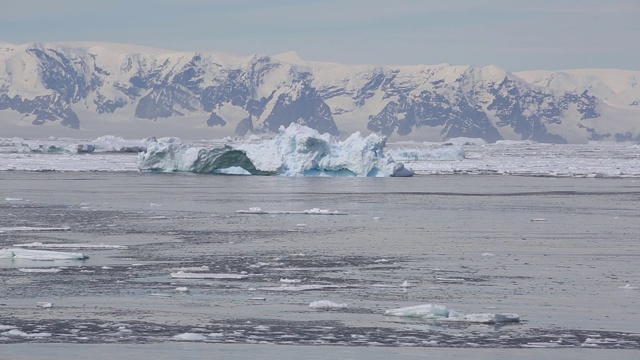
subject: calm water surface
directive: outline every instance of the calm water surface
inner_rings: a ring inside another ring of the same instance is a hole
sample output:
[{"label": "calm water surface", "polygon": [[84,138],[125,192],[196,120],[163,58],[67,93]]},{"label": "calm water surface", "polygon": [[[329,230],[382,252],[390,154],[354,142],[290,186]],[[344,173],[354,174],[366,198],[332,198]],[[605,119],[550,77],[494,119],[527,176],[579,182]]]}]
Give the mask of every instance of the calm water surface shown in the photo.
[{"label": "calm water surface", "polygon": [[[124,249],[79,249],[90,257],[85,261],[55,262],[0,260],[0,353],[27,359],[63,358],[86,349],[109,349],[110,354],[153,354],[155,358],[198,357],[213,352],[238,358],[278,358],[281,350],[299,358],[410,358],[436,354],[435,358],[466,358],[471,354],[486,358],[608,358],[632,359],[640,347],[639,313],[640,253],[637,236],[640,232],[640,183],[633,179],[589,179],[492,176],[421,176],[403,179],[364,179],[244,177],[124,173],[47,173],[0,172],[0,227],[29,226],[70,226],[70,231],[46,232],[0,231],[0,249],[23,243],[67,244],[72,243],[123,245]],[[434,302],[465,313],[518,313],[522,320],[519,324],[493,325],[413,320],[383,316],[384,310]],[[235,212],[256,207],[271,211],[300,211],[315,208],[338,210],[345,215],[319,216],[299,214],[248,215]],[[205,273],[243,275],[241,279],[175,279],[170,274],[205,266]],[[349,305],[344,309],[327,311],[310,309],[308,304],[321,299]],[[175,341],[174,336],[186,333],[202,335],[194,342]],[[54,273],[21,272],[26,268],[59,269]],[[54,303],[50,310],[35,306],[38,301]],[[188,287],[187,293],[174,291],[178,287]]]}]

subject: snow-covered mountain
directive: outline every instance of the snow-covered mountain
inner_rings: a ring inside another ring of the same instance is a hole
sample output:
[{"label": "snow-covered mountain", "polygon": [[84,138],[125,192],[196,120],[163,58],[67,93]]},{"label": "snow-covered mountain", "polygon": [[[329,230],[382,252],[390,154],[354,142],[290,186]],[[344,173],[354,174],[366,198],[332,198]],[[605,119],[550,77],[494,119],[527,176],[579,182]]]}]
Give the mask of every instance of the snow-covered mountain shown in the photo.
[{"label": "snow-covered mountain", "polygon": [[249,132],[269,132],[292,123],[302,124],[323,132],[346,135],[355,131],[380,133],[396,139],[443,140],[455,137],[478,137],[488,141],[528,139],[543,142],[584,142],[590,140],[640,140],[640,71],[608,70],[535,71],[512,73],[494,66],[483,67],[442,65],[393,66],[349,65],[305,61],[294,53],[240,57],[219,53],[179,52],[124,45],[93,43],[38,43],[18,45],[0,43],[0,124],[5,131],[21,129],[24,133],[41,127],[50,132],[64,128],[69,135],[96,132],[127,136],[143,136],[134,132],[141,128],[151,136],[156,128],[190,129],[195,137],[243,135]]}]

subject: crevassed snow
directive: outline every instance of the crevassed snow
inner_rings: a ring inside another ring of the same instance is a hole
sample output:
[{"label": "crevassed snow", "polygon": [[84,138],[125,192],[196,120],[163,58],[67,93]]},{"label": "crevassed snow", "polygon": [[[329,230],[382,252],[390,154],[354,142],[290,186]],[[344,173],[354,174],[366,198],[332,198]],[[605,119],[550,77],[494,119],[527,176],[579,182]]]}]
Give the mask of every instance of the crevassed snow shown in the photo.
[{"label": "crevassed snow", "polygon": [[418,318],[431,320],[452,321],[491,324],[500,323],[519,322],[521,317],[517,314],[505,313],[484,313],[464,314],[450,309],[443,305],[435,304],[425,304],[388,310],[384,314],[388,316]]},{"label": "crevassed snow", "polygon": [[60,260],[83,260],[89,257],[81,253],[51,251],[43,250],[30,250],[18,248],[11,248],[9,249],[0,249],[0,259],[24,259],[45,261]]},{"label": "crevassed snow", "polygon": [[385,137],[373,134],[363,138],[358,132],[342,141],[328,134],[321,134],[313,129],[296,124],[290,124],[287,128],[281,127],[278,135],[273,138],[260,141],[230,142],[211,148],[193,146],[181,143],[156,141],[148,143],[147,151],[139,155],[139,169],[148,171],[212,173],[234,167],[239,167],[252,174],[261,175],[276,174],[288,176],[356,176],[360,177],[405,176],[413,175],[412,171],[401,166],[383,152],[386,141]]}]

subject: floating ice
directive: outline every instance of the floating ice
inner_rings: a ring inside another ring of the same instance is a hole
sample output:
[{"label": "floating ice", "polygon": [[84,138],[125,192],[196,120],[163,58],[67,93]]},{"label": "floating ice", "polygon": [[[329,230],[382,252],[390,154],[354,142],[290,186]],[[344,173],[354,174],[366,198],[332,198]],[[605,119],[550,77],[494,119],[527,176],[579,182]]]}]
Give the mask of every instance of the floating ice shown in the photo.
[{"label": "floating ice", "polygon": [[403,161],[444,161],[461,160],[465,158],[465,153],[462,147],[456,146],[449,146],[447,147],[429,149],[398,149],[389,151],[393,159]]},{"label": "floating ice", "polygon": [[245,279],[249,277],[249,275],[232,274],[214,273],[194,273],[180,272],[170,273],[171,278],[184,279]]},{"label": "floating ice", "polygon": [[314,208],[306,210],[299,211],[279,210],[263,210],[259,207],[252,207],[247,210],[237,210],[236,213],[243,214],[250,214],[267,215],[265,214],[274,215],[289,215],[293,214],[300,215],[346,215],[346,213],[336,210]]},{"label": "floating ice", "polygon": [[185,293],[190,291],[189,290],[187,287],[177,287],[174,290],[177,292]]},{"label": "floating ice", "polygon": [[25,231],[23,232],[30,231],[66,231],[70,230],[70,227],[40,227],[22,226],[19,226],[15,227],[0,227],[0,232],[16,232]]},{"label": "floating ice", "polygon": [[35,242],[31,243],[19,244],[14,244],[13,247],[30,248],[36,248],[55,249],[59,248],[78,249],[98,249],[102,250],[113,249],[125,249],[128,247],[121,245],[92,244],[75,244],[77,243],[64,244],[48,243]]},{"label": "floating ice", "polygon": [[341,303],[341,304],[337,303],[327,300],[321,300],[319,301],[315,301],[309,304],[309,308],[316,309],[341,309],[346,308],[349,306],[345,303]]},{"label": "floating ice", "polygon": [[13,329],[6,332],[0,333],[0,335],[16,337],[35,338],[50,337],[53,336],[49,333],[28,333],[21,331],[17,329]]},{"label": "floating ice", "polygon": [[5,201],[22,201],[25,199],[21,198],[17,198],[7,197],[6,196]]},{"label": "floating ice", "polygon": [[53,307],[53,303],[49,302],[36,302],[36,306],[42,308],[48,309]]},{"label": "floating ice", "polygon": [[149,141],[146,152],[139,155],[139,169],[149,171],[212,173],[234,167],[238,167],[253,175],[263,175],[276,174],[288,176],[356,176],[361,177],[412,176],[414,172],[401,166],[390,157],[383,154],[387,138],[374,134],[363,138],[358,131],[342,142],[328,134],[320,134],[316,130],[293,123],[286,128],[281,127],[280,132],[275,138],[237,143],[228,143],[214,147],[196,147],[179,142]]},{"label": "floating ice", "polygon": [[299,283],[302,281],[299,279],[295,279],[281,278],[280,281],[281,283],[285,283],[289,284],[294,283]]},{"label": "floating ice", "polygon": [[171,340],[178,341],[202,341],[207,339],[208,338],[204,335],[196,333],[185,333],[177,335],[176,335],[171,338]]},{"label": "floating ice", "polygon": [[635,290],[639,288],[637,287],[631,286],[631,285],[627,283],[625,286],[618,287],[621,289],[630,290]]},{"label": "floating ice", "polygon": [[306,291],[317,290],[346,288],[348,286],[336,285],[287,285],[285,286],[264,287],[258,288],[259,290],[268,291],[286,292],[291,291],[291,292]]},{"label": "floating ice", "polygon": [[545,222],[548,220],[544,218],[534,218],[530,220],[532,221],[530,222]]},{"label": "floating ice", "polygon": [[57,268],[19,268],[18,271],[28,273],[57,273],[61,271],[61,269]]},{"label": "floating ice", "polygon": [[390,316],[416,318],[434,320],[453,321],[477,323],[490,324],[500,323],[519,322],[521,317],[517,314],[503,313],[495,313],[463,314],[453,310],[448,309],[446,306],[437,304],[425,304],[421,305],[393,309],[385,311],[385,315]]},{"label": "floating ice", "polygon": [[40,250],[31,250],[19,248],[11,248],[9,249],[0,249],[0,259],[24,259],[45,261],[60,260],[83,260],[89,257],[81,253],[63,252]]}]

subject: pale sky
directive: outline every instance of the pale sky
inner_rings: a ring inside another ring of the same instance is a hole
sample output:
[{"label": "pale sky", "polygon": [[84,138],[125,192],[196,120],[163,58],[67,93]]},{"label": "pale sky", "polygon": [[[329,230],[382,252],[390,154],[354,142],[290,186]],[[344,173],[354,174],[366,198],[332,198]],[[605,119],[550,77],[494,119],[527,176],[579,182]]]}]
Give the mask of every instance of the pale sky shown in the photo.
[{"label": "pale sky", "polygon": [[496,65],[512,71],[537,69],[612,68],[640,70],[640,0],[328,0],[110,0],[106,1],[78,0],[4,0],[0,12],[0,41],[16,44],[45,41],[94,41],[133,44],[178,50],[201,51],[220,51],[240,55],[259,53],[270,55],[294,50],[305,60],[394,65],[442,63],[480,65]]}]

